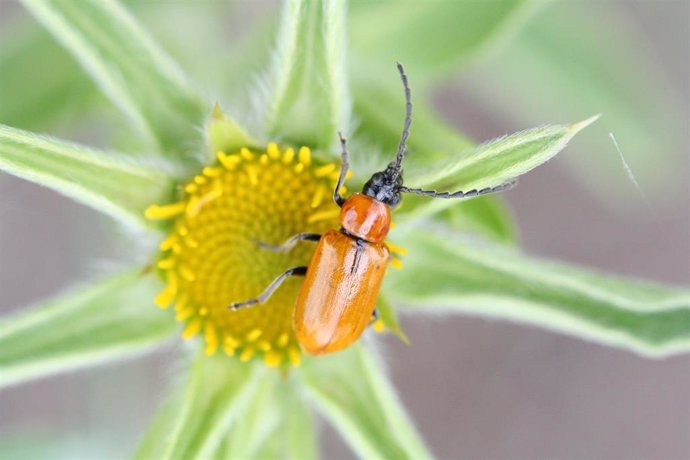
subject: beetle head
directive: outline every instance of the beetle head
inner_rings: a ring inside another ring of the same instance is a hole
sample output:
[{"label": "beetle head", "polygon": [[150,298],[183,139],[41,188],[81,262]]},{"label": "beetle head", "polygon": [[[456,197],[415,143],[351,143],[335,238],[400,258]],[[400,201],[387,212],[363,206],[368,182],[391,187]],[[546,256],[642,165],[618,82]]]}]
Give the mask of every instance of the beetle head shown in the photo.
[{"label": "beetle head", "polygon": [[386,204],[392,208],[398,205],[401,200],[400,188],[403,182],[402,171],[397,169],[395,162],[391,162],[385,170],[375,173],[365,184],[362,192],[367,195]]}]

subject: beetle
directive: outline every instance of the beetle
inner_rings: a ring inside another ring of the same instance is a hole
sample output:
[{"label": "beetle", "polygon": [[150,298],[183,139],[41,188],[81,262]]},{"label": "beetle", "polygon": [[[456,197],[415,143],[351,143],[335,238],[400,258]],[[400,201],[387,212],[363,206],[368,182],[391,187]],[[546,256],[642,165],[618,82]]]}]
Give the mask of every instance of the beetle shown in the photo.
[{"label": "beetle", "polygon": [[322,235],[311,233],[300,233],[276,246],[258,242],[262,248],[278,252],[290,251],[299,241],[315,241],[317,245],[309,265],[290,268],[280,275],[256,298],[229,305],[234,309],[266,302],[285,279],[291,276],[305,276],[296,302],[293,318],[293,326],[298,342],[307,353],[314,355],[335,352],[346,348],[359,338],[373,317],[377,317],[375,305],[390,257],[390,251],[384,242],[390,228],[391,212],[400,202],[402,192],[446,199],[472,197],[506,190],[514,185],[515,181],[479,190],[444,192],[409,188],[403,185],[402,162],[407,150],[406,144],[412,120],[411,92],[403,65],[396,63],[404,87],[406,103],[406,115],[396,157],[383,171],[377,172],[365,183],[362,191],[346,198],[339,194],[349,169],[349,155],[345,138],[339,133],[341,148],[341,168],[333,194],[334,201],[341,208],[340,217],[341,228],[329,230]]}]

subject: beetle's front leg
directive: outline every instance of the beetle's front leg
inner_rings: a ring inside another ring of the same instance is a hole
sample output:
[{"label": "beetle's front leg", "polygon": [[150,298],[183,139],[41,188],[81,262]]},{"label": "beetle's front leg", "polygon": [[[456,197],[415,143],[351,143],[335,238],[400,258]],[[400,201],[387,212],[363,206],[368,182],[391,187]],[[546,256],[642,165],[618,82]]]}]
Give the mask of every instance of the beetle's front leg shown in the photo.
[{"label": "beetle's front leg", "polygon": [[256,243],[262,248],[270,251],[279,253],[286,252],[290,250],[300,241],[313,241],[318,242],[322,236],[320,234],[312,233],[300,233],[291,237],[283,243],[279,245],[272,245],[262,241],[256,241]]},{"label": "beetle's front leg", "polygon": [[341,167],[339,175],[333,194],[333,198],[336,204],[341,208],[346,200],[341,194],[340,196],[340,191],[346,179],[349,168],[349,155],[347,149],[347,142],[345,137],[340,132],[338,133],[341,145]]}]

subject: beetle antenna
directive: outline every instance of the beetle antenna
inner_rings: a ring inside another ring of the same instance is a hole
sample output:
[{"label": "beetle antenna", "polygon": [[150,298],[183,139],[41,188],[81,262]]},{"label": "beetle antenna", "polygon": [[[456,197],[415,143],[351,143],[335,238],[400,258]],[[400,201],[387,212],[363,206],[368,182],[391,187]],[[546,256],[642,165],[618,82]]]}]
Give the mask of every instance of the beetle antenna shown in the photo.
[{"label": "beetle antenna", "polygon": [[406,115],[403,129],[396,157],[394,169],[393,179],[396,179],[401,173],[403,159],[407,150],[406,142],[409,135],[409,131],[412,120],[412,113],[411,92],[408,83],[408,79],[403,66],[397,61],[397,67],[404,87],[406,102]]},{"label": "beetle antenna", "polygon": [[505,191],[514,187],[517,183],[517,178],[510,181],[493,187],[488,187],[480,189],[473,189],[468,191],[444,192],[440,192],[433,190],[412,189],[404,186],[399,187],[400,192],[428,196],[435,198],[444,198],[448,199],[457,198],[467,198],[485,195]]}]

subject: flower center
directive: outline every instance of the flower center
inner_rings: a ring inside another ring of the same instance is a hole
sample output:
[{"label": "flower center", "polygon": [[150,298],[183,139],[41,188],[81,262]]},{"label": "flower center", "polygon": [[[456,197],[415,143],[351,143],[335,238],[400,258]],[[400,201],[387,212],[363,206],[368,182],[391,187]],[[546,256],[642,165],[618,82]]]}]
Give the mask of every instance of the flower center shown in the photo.
[{"label": "flower center", "polygon": [[211,355],[220,350],[230,356],[237,355],[242,362],[260,356],[268,366],[299,365],[301,352],[292,329],[292,313],[302,279],[288,279],[266,303],[237,310],[228,309],[228,305],[258,296],[275,277],[290,267],[308,265],[315,243],[303,242],[287,253],[276,253],[261,248],[256,242],[278,244],[300,232],[322,233],[329,228],[337,228],[339,211],[331,197],[339,172],[337,164],[313,165],[309,148],[280,150],[276,144],[269,144],[265,153],[244,148],[235,153],[218,152],[218,164],[207,167],[184,187],[183,197],[179,202],[164,206],[152,205],[145,213],[149,219],[172,219],[172,230],[160,246],[161,253],[157,266],[166,284],[154,301],[162,308],[175,307],[177,320],[184,322],[183,337],[188,340],[201,332],[204,336],[206,353]]}]

